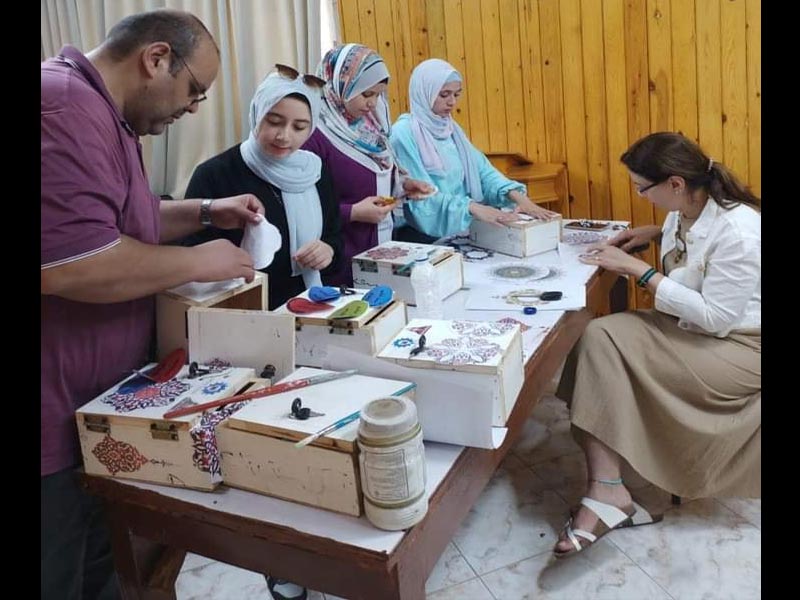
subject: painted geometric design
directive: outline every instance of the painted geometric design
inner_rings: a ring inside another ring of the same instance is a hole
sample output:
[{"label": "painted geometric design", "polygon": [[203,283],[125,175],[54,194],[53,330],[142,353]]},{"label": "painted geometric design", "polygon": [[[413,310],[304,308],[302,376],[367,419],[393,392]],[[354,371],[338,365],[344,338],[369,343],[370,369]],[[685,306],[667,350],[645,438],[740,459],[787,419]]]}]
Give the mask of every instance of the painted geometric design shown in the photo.
[{"label": "painted geometric design", "polygon": [[529,265],[519,263],[496,266],[490,269],[490,275],[495,279],[503,281],[510,281],[535,280],[543,278],[550,274],[548,268]]},{"label": "painted geometric design", "polygon": [[132,445],[125,442],[115,440],[106,434],[99,443],[92,449],[92,453],[96,456],[99,462],[104,465],[111,474],[115,475],[119,472],[131,473],[139,470],[144,465],[150,461],[144,456]]},{"label": "painted geometric design", "polygon": [[229,387],[228,383],[221,381],[217,381],[215,382],[211,382],[204,386],[201,392],[206,395],[211,395],[216,394],[224,390]]},{"label": "painted geometric design", "polygon": [[408,331],[415,333],[420,336],[425,334],[431,327],[432,326],[421,326],[419,327],[412,327],[408,328]]},{"label": "painted geometric design", "polygon": [[494,251],[473,246],[468,236],[454,236],[446,241],[447,245],[454,249],[462,255],[464,260],[471,262],[477,262],[494,256]]},{"label": "painted geometric design", "polygon": [[451,322],[451,327],[454,332],[466,336],[500,336],[506,334],[514,328],[515,323],[510,323],[502,321],[494,322],[466,321],[457,321]]},{"label": "painted geometric design", "polygon": [[389,246],[387,247],[378,247],[367,251],[366,254],[369,258],[376,260],[391,260],[407,256],[409,253],[409,249],[398,246]]},{"label": "painted geometric design", "polygon": [[460,338],[447,338],[436,344],[429,346],[425,349],[424,355],[433,358],[437,363],[451,365],[484,364],[502,352],[501,346],[480,337],[465,336]]},{"label": "painted geometric design", "polygon": [[193,441],[192,445],[193,451],[192,459],[195,467],[214,476],[221,475],[220,455],[216,437],[216,426],[222,421],[246,405],[249,401],[244,401],[226,405],[214,411],[207,411],[196,425],[189,430]]},{"label": "painted geometric design", "polygon": [[606,237],[596,232],[584,231],[579,231],[575,232],[563,232],[561,242],[570,245],[590,244],[604,241]]},{"label": "painted geometric design", "polygon": [[212,374],[220,372],[228,369],[231,367],[231,363],[227,361],[222,360],[218,358],[214,358],[214,359],[204,365],[205,368],[209,369],[209,373]]},{"label": "painted geometric design", "polygon": [[130,393],[113,393],[101,398],[101,402],[111,405],[118,412],[126,412],[151,407],[166,406],[189,389],[191,386],[176,379],[172,379],[163,383],[153,383]]},{"label": "painted geometric design", "polygon": [[505,317],[498,320],[497,323],[506,323],[512,325],[519,325],[522,332],[528,331],[532,327],[518,320],[511,317]]},{"label": "painted geometric design", "polygon": [[407,347],[411,346],[415,344],[414,340],[411,338],[399,338],[393,341],[393,345],[396,347]]}]

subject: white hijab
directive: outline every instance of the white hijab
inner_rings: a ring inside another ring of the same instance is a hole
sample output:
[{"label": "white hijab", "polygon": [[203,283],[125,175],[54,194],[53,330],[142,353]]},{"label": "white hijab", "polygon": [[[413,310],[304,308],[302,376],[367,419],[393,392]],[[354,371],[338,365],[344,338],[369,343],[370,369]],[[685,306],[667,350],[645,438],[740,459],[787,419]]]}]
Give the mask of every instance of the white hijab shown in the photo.
[{"label": "white hijab", "polygon": [[[313,153],[300,149],[281,159],[273,158],[262,150],[257,141],[257,131],[266,114],[287,95],[294,93],[300,94],[308,100],[311,108],[311,132],[317,124],[320,107],[320,92],[303,83],[302,76],[292,80],[272,72],[260,84],[251,101],[249,119],[250,131],[248,139],[240,145],[240,152],[245,163],[257,176],[281,190],[288,227],[290,256],[294,256],[299,248],[309,242],[320,239],[323,225],[321,205],[316,185],[321,176],[321,159]],[[292,257],[292,276],[302,275],[306,288],[322,284],[319,271],[300,267]]]},{"label": "white hijab", "polygon": [[409,85],[411,128],[424,167],[430,174],[444,176],[445,166],[433,139],[446,139],[452,136],[463,167],[467,192],[472,199],[480,202],[483,198],[478,167],[471,152],[471,145],[463,130],[451,116],[441,117],[435,114],[432,108],[443,86],[450,81],[462,81],[461,74],[451,65],[442,59],[429,59],[419,64],[412,72]]}]

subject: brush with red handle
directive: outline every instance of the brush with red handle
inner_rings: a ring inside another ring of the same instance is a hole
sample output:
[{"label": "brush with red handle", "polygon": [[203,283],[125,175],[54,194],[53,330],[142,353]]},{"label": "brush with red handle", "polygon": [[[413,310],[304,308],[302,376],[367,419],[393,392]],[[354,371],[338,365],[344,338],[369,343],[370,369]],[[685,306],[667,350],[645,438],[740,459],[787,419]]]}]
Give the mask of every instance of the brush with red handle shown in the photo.
[{"label": "brush with red handle", "polygon": [[325,382],[347,377],[357,373],[356,369],[339,372],[329,373],[302,378],[278,384],[265,388],[209,402],[171,410],[164,413],[163,418],[171,419],[227,405],[231,403],[273,395]]}]

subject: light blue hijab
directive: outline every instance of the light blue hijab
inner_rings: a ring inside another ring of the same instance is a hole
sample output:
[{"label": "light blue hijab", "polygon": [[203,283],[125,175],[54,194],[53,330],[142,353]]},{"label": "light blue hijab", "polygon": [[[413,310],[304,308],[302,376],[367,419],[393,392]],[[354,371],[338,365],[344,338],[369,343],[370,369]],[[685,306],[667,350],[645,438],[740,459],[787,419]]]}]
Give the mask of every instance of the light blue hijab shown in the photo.
[{"label": "light blue hijab", "polygon": [[436,147],[434,139],[446,139],[452,136],[464,170],[466,190],[469,196],[476,201],[481,201],[483,197],[478,167],[471,152],[471,145],[463,130],[451,116],[441,117],[435,114],[432,108],[442,88],[446,83],[463,80],[461,74],[451,65],[442,59],[429,59],[419,64],[412,72],[409,85],[411,128],[424,167],[430,174],[444,176],[445,165]]},{"label": "light blue hijab", "polygon": [[[300,149],[283,158],[276,159],[262,151],[257,140],[257,133],[261,122],[274,105],[290,94],[297,93],[308,99],[311,110],[311,132],[317,126],[320,107],[320,92],[303,83],[302,76],[292,80],[272,72],[262,82],[257,89],[251,102],[249,118],[250,132],[247,140],[240,145],[240,152],[245,163],[257,176],[281,189],[288,227],[290,256],[294,256],[299,248],[309,242],[320,239],[323,225],[321,205],[316,185],[321,176],[321,159],[313,153]],[[292,276],[302,275],[306,288],[322,284],[318,270],[302,268],[292,259]]]}]

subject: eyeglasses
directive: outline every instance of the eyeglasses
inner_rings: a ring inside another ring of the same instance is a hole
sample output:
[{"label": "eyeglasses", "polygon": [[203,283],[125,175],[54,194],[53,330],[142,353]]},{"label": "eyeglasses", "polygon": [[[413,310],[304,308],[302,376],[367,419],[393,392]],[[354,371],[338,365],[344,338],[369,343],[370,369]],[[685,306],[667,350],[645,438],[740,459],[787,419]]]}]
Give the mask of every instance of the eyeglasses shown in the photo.
[{"label": "eyeglasses", "polygon": [[173,49],[171,51],[187,70],[192,82],[192,89],[190,89],[190,94],[196,97],[190,102],[190,106],[197,104],[208,99],[204,88],[197,79],[182,56]]},{"label": "eyeglasses", "polygon": [[637,185],[635,185],[636,189],[638,195],[642,196],[649,190],[654,187],[659,185],[665,181],[663,180],[662,180],[642,187]]},{"label": "eyeglasses", "polygon": [[[276,64],[275,66],[280,76],[288,79],[295,80],[302,75],[295,68],[281,64]],[[303,74],[302,76],[302,80],[305,85],[316,88],[322,88],[326,82],[322,79],[314,75],[308,74]]]}]

